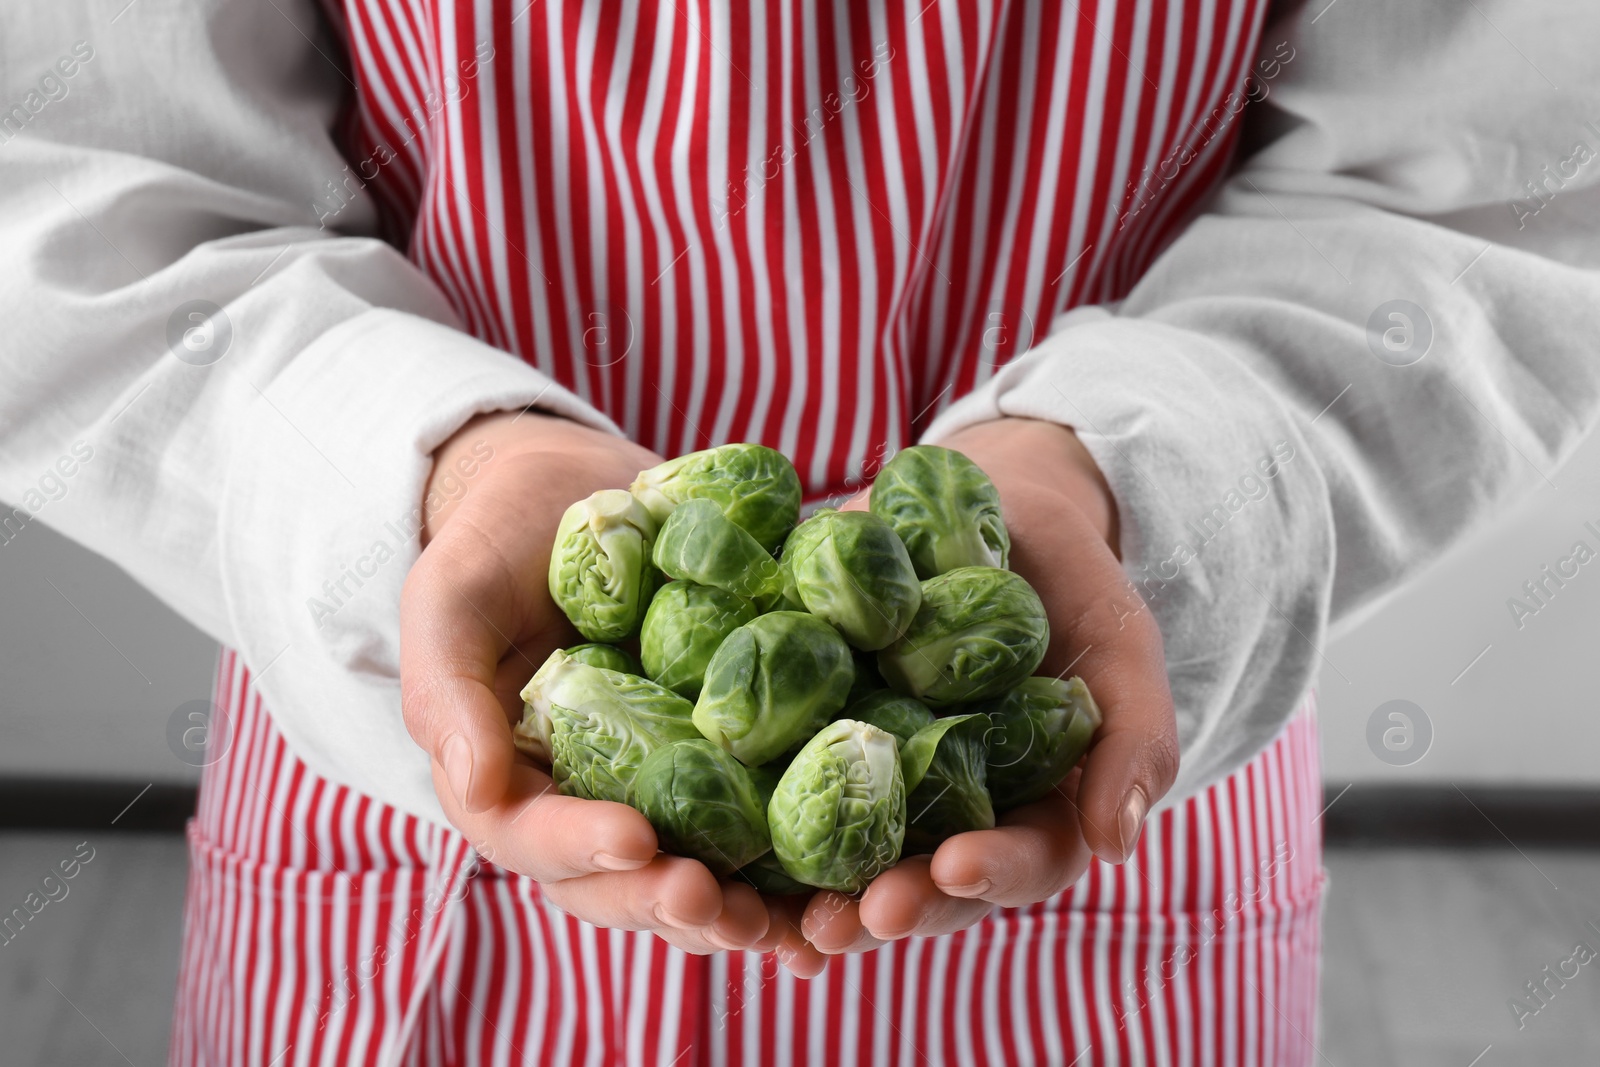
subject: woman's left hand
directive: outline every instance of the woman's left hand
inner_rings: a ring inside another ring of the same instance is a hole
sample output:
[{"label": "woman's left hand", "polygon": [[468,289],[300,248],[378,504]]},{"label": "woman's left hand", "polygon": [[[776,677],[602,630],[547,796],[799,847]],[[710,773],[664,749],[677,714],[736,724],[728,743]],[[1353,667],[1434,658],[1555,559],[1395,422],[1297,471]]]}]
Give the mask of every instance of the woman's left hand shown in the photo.
[{"label": "woman's left hand", "polygon": [[[1179,763],[1176,726],[1159,629],[1119,564],[1116,504],[1100,471],[1072,430],[1037,420],[1006,418],[971,426],[941,443],[968,456],[990,476],[999,491],[1012,543],[1010,567],[1035,586],[1051,623],[1051,643],[1039,674],[1083,677],[1105,717],[1086,758],[1050,796],[1002,815],[994,829],[960,834],[945,841],[933,855],[909,856],[877,878],[856,901],[837,892],[818,893],[809,903],[800,927],[806,938],[823,953],[861,951],[907,936],[935,936],[971,926],[996,906],[1016,907],[1042,901],[1077,881],[1094,855],[1117,864],[1131,856],[1150,806],[1170,789]],[[845,507],[865,508],[865,492]]]}]

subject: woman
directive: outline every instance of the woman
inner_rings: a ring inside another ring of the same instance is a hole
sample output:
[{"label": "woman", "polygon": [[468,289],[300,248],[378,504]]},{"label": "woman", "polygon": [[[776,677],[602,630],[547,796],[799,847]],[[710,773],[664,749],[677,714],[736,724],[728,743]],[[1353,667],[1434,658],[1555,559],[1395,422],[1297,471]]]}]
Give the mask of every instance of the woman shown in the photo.
[{"label": "woman", "polygon": [[[44,518],[118,561],[224,643],[210,764],[196,818],[173,1062],[280,1063],[1309,1063],[1314,1059],[1320,796],[1309,688],[1327,622],[1390,587],[1570,447],[1595,417],[1600,374],[1584,347],[1596,324],[1593,174],[1559,171],[1562,225],[1541,230],[1518,184],[1532,161],[1569,159],[1579,85],[1595,81],[1570,28],[1518,8],[1519,26],[1545,40],[1534,72],[1452,5],[1410,5],[1387,20],[1330,7],[1267,24],[1263,0],[866,4],[344,3],[321,29],[304,5],[141,1],[109,17],[70,4],[17,17],[8,74],[50,62],[37,91],[17,81],[5,288],[28,341],[4,357],[19,373],[5,422],[5,467],[21,484],[81,436],[95,454]],[[680,452],[727,440],[763,441],[793,457],[813,501],[859,493],[889,452],[920,439],[960,448],[1000,487],[1020,571],[1041,589],[1055,634],[1045,670],[1083,674],[1107,712],[1093,751],[1059,794],[887,872],[859,899],[767,900],[656,850],[648,825],[628,809],[561,797],[508,744],[516,691],[551,647],[571,641],[542,586],[554,520],[570,501]],[[1264,119],[1251,163],[1224,186],[1250,100]]]}]

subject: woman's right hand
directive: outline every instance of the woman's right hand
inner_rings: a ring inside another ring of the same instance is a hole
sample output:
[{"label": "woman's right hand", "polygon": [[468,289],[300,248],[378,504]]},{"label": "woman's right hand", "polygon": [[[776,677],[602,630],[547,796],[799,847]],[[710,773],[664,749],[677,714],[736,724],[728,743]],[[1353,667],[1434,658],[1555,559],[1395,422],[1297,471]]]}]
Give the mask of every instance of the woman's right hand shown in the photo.
[{"label": "woman's right hand", "polygon": [[487,414],[471,421],[436,451],[426,499],[423,552],[406,579],[401,602],[401,698],[407,728],[432,758],[435,789],[448,818],[487,860],[537,880],[547,900],[595,926],[653,931],[679,948],[700,954],[725,949],[772,950],[789,970],[807,977],[820,971],[826,960],[801,936],[799,906],[761,896],[745,884],[721,883],[698,861],[658,853],[656,835],[646,819],[627,805],[563,796],[546,772],[516,755],[510,731],[521,715],[520,689],[552,650],[581,640],[548,595],[547,574],[555,530],[566,507],[597,490],[628,486],[639,471],[660,462],[660,457],[623,439],[553,416],[532,412]]}]

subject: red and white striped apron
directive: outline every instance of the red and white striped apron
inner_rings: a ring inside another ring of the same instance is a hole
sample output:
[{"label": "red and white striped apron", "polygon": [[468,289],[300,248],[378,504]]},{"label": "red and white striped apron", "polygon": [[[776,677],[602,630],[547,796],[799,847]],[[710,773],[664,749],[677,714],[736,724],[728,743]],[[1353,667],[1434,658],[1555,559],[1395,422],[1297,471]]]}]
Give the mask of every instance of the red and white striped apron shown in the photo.
[{"label": "red and white striped apron", "polygon": [[596,928],[548,905],[535,882],[480,861],[464,838],[317,777],[290,753],[237,656],[224,652],[215,703],[229,715],[233,744],[205,773],[200,808],[189,829],[191,866],[171,1059],[179,1065],[535,1064],[678,1067],[737,1065],[1144,1065],[1295,1067],[1313,1064],[1322,881],[1317,731],[1311,698],[1269,748],[1229,779],[1150,819],[1134,858],[1120,867],[1096,861],[1073,889],[1032,907],[998,910],[969,930],[835,959],[818,979],[795,979],[768,954],[688,955],[649,934]]},{"label": "red and white striped apron", "polygon": [[[812,499],[851,488],[1071,306],[1117,299],[1188,218],[1228,165],[1266,0],[817,0],[530,0],[347,0],[334,12],[359,86],[342,132],[352,171],[320,207],[332,227],[355,182],[372,187],[394,238],[445,293],[473,334],[525,358],[611,415],[637,440],[668,455],[728,440],[763,441],[793,457]],[[1312,1062],[1321,885],[1317,748],[1311,699],[1267,750],[1228,780],[1151,819],[1135,859],[1121,868],[1097,863],[1076,887],[1033,908],[999,909],[971,930],[843,958],[807,982],[750,953],[689,957],[649,935],[597,929],[553,909],[532,882],[479,861],[463,838],[315,776],[288,751],[236,656],[224,654],[217,702],[235,718],[233,748],[207,770],[190,834],[192,865],[172,1059],[178,1064],[1243,1064],[1291,1067]]]}]

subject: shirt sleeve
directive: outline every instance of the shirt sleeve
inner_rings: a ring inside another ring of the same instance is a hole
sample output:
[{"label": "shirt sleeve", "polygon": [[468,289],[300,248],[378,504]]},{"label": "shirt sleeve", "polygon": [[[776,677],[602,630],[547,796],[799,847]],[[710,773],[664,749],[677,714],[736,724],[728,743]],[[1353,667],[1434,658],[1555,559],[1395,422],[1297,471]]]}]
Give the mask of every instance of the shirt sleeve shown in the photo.
[{"label": "shirt sleeve", "polygon": [[[0,346],[0,493],[0,543],[41,521],[113,560],[209,635],[241,651],[291,748],[316,772],[412,813],[441,821],[425,755],[407,735],[399,711],[397,611],[402,580],[418,553],[422,498],[433,449],[476,413],[536,405],[615,432],[609,420],[525,364],[466,335],[438,289],[409,261],[377,237],[376,210],[329,136],[347,85],[309,2],[144,0],[126,7],[63,0],[15,9],[0,40],[0,100],[18,103],[1,116],[0,289],[7,338]],[[476,471],[476,461],[440,483],[458,493]],[[325,191],[342,185],[347,201],[330,220]]]},{"label": "shirt sleeve", "polygon": [[1330,623],[1358,613],[1518,494],[1555,485],[1560,462],[1595,425],[1600,399],[1600,71],[1587,51],[1600,34],[1600,9],[1592,5],[1402,2],[1357,7],[1318,0],[1264,31],[1262,55],[1281,62],[1245,131],[1259,146],[1119,305],[1069,311],[1042,342],[942,414],[925,436],[936,441],[969,424],[1009,414],[1072,425],[1109,479],[1120,511],[1125,572],[1160,623],[1178,715],[1182,762],[1171,804],[1238,768],[1274,736],[1325,663],[1330,685],[1353,684],[1321,655]]}]

